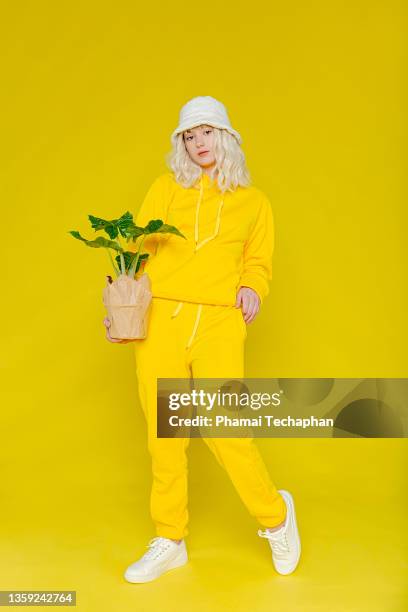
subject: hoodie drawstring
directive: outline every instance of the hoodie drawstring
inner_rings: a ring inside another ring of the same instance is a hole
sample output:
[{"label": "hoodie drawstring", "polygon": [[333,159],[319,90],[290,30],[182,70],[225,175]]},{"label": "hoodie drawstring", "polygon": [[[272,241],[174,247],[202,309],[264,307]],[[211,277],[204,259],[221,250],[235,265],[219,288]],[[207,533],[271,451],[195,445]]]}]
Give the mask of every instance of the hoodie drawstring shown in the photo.
[{"label": "hoodie drawstring", "polygon": [[224,200],[224,195],[221,199],[218,208],[215,229],[214,233],[199,243],[198,244],[199,236],[199,212],[203,194],[203,178],[201,175],[200,189],[200,193],[198,198],[196,207],[195,228],[195,251],[196,251],[209,241],[213,239],[218,235],[220,226],[221,215],[221,211],[223,206]]},{"label": "hoodie drawstring", "polygon": [[[208,242],[216,237],[219,232],[222,208],[224,203],[224,194],[222,197],[218,206],[215,228],[214,233],[199,243],[199,211],[203,196],[204,185],[203,180],[203,176],[201,176],[200,187],[200,191],[196,206],[195,227],[195,233],[194,237],[195,241],[195,246],[194,251],[196,251]],[[197,313],[192,333],[185,348],[189,348],[195,336],[200,319],[203,305],[198,303]],[[180,301],[173,312],[171,316],[173,318],[178,315],[184,302]]]},{"label": "hoodie drawstring", "polygon": [[171,315],[173,319],[178,314],[183,304],[183,302],[179,302],[178,305],[172,315]]},{"label": "hoodie drawstring", "polygon": [[188,342],[186,346],[186,348],[189,348],[195,336],[198,325],[200,319],[202,308],[202,304],[198,304],[198,308],[195,322],[194,326],[193,331]]}]

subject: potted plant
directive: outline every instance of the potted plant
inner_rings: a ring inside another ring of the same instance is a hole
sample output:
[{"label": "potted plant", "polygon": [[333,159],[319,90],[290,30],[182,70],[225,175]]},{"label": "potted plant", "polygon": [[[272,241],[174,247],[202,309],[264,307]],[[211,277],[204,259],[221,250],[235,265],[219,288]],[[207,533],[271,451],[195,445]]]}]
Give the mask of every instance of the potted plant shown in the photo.
[{"label": "potted plant", "polygon": [[[141,339],[146,338],[152,298],[150,278],[142,270],[150,254],[141,252],[145,239],[152,234],[164,234],[171,233],[186,238],[176,227],[166,224],[160,219],[150,220],[144,228],[135,225],[131,212],[126,212],[118,219],[106,220],[88,214],[89,220],[95,232],[104,231],[109,237],[100,236],[94,240],[88,240],[82,237],[78,231],[73,230],[69,232],[73,237],[84,242],[86,246],[93,248],[105,248],[117,279],[113,280],[111,276],[107,276],[107,283],[103,292],[103,301],[111,324],[110,329],[111,337],[117,339]],[[125,249],[122,239],[126,240],[126,244],[133,243],[136,247],[135,252]],[[111,251],[117,253],[113,259]]]}]

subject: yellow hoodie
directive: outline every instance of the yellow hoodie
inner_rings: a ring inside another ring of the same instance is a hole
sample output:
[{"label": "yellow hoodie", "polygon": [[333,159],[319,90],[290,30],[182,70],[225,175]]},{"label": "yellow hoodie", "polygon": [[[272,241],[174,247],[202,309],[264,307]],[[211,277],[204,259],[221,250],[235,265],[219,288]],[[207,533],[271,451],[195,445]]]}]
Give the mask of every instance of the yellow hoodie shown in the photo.
[{"label": "yellow hoodie", "polygon": [[[222,193],[207,174],[203,173],[196,186],[187,189],[178,184],[171,171],[158,176],[151,185],[137,214],[135,224],[144,227],[151,219],[161,219],[166,223],[175,226],[187,239],[171,234],[152,234],[145,239],[140,252],[150,253],[144,270],[150,278],[153,296],[203,304],[234,305],[240,285],[255,289],[262,303],[269,291],[269,282],[272,277],[272,257],[274,245],[274,226],[272,210],[269,200],[261,190],[253,186],[245,188],[239,187],[233,192]],[[135,246],[131,243],[130,250],[135,251]]]}]

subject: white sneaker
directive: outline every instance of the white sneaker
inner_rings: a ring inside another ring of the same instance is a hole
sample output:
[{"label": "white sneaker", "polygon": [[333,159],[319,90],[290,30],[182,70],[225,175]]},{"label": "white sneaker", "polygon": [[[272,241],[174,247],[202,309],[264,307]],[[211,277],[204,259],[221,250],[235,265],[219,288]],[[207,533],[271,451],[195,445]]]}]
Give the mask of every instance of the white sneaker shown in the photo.
[{"label": "white sneaker", "polygon": [[279,490],[286,503],[287,513],[285,524],[278,530],[274,532],[258,530],[258,536],[268,538],[272,553],[272,557],[275,568],[278,573],[285,575],[292,573],[295,569],[299,561],[301,552],[301,546],[298,528],[297,527],[293,497],[287,490]]},{"label": "white sneaker", "polygon": [[151,539],[146,547],[149,549],[139,560],[131,564],[126,570],[124,576],[128,582],[137,583],[149,582],[157,578],[163,573],[171,569],[179,567],[187,563],[188,559],[185,541],[183,540],[178,544],[172,540],[167,538],[158,536]]}]

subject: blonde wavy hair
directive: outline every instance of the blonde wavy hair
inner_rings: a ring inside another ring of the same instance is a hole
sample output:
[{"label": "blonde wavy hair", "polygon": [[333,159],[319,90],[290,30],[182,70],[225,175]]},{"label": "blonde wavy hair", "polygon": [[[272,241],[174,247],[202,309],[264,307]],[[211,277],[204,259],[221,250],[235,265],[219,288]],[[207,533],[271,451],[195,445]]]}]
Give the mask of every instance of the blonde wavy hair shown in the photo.
[{"label": "blonde wavy hair", "polygon": [[[235,190],[238,186],[247,187],[251,185],[251,177],[246,165],[245,155],[236,138],[226,130],[210,126],[214,132],[214,148],[215,164],[210,173],[210,178],[217,181],[218,188],[222,192]],[[177,182],[184,188],[189,188],[195,185],[202,173],[201,167],[192,160],[186,148],[184,141],[184,132],[177,135],[176,142],[171,151],[166,154],[166,164],[172,171]]]}]

